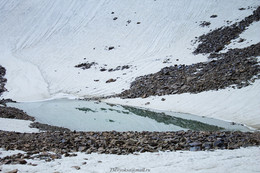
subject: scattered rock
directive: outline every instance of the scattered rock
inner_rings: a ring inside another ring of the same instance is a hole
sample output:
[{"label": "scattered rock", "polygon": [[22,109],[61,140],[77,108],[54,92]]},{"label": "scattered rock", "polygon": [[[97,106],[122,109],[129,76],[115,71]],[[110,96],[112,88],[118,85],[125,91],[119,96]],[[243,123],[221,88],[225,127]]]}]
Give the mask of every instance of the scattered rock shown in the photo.
[{"label": "scattered rock", "polygon": [[106,81],[106,83],[109,83],[117,81],[115,80],[117,79],[112,79],[112,78]]},{"label": "scattered rock", "polygon": [[167,99],[163,98],[162,97],[161,101],[165,101]]},{"label": "scattered rock", "polygon": [[77,169],[75,170],[80,170],[80,167],[78,166],[73,166],[71,167]]},{"label": "scattered rock", "polygon": [[137,24],[141,24],[141,22],[137,22]]},{"label": "scattered rock", "polygon": [[6,173],[17,173],[18,171],[18,169],[15,169],[13,170]]},{"label": "scattered rock", "polygon": [[100,71],[103,72],[107,70],[106,68],[101,68]]},{"label": "scattered rock", "polygon": [[26,160],[22,159],[17,159],[16,161],[20,164],[26,164],[28,162]]},{"label": "scattered rock", "polygon": [[145,105],[149,105],[150,103],[151,102],[146,102]]},{"label": "scattered rock", "polygon": [[109,51],[114,49],[116,47],[113,46],[112,46],[108,47],[108,49]]},{"label": "scattered rock", "polygon": [[245,39],[241,38],[238,40],[238,43],[240,43],[245,41]]},{"label": "scattered rock", "polygon": [[216,18],[218,16],[216,15],[211,15],[210,18]]},{"label": "scattered rock", "polygon": [[118,18],[119,17],[114,17],[113,20],[117,20]]},{"label": "scattered rock", "polygon": [[91,68],[93,66],[98,64],[95,62],[87,63],[89,62],[86,63],[82,63],[75,66],[76,68],[80,68],[84,70]]},{"label": "scattered rock", "polygon": [[128,65],[124,65],[122,66],[118,66],[115,68],[111,68],[107,71],[110,72],[122,70],[128,69],[132,66]]},{"label": "scattered rock", "polygon": [[205,21],[201,21],[201,22],[200,26],[203,27],[208,26],[212,23]]}]

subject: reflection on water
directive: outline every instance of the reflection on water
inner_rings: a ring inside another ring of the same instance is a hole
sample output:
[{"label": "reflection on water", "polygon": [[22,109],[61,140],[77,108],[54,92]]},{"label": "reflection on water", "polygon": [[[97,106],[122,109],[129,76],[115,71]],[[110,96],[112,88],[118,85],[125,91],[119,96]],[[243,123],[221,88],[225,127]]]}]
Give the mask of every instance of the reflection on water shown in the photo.
[{"label": "reflection on water", "polygon": [[122,106],[126,109],[133,113],[133,114],[141,116],[150,118],[155,120],[160,123],[169,124],[173,124],[180,127],[192,130],[201,131],[214,131],[223,130],[223,128],[216,126],[207,124],[197,121],[180,118],[171,116],[164,113],[160,113],[142,109],[138,109],[133,107]]},{"label": "reflection on water", "polygon": [[100,102],[76,100],[62,99],[58,99],[56,100],[52,100],[40,102],[24,103],[10,103],[7,105],[22,109],[30,115],[36,118],[36,121],[52,125],[65,127],[72,130],[85,131],[113,131],[111,130],[120,131],[163,131],[194,130],[213,131],[229,129],[230,130],[248,130],[244,127],[240,126],[232,126],[230,123],[218,120],[203,118],[194,115],[171,112],[170,116],[168,113],[148,110],[132,107],[108,104]]}]

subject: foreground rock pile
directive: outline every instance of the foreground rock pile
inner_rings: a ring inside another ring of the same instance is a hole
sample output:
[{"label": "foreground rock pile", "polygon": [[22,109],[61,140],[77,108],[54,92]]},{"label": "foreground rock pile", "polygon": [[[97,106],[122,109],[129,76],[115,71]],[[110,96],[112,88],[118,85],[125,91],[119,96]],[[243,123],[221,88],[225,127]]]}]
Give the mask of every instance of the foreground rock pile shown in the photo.
[{"label": "foreground rock pile", "polygon": [[190,65],[178,65],[163,68],[159,72],[139,77],[135,81],[131,83],[130,89],[125,91],[118,95],[123,98],[132,98],[143,97],[143,98],[154,95],[166,95],[170,94],[193,93],[198,93],[203,91],[223,89],[230,86],[240,88],[247,86],[251,83],[260,78],[260,68],[258,61],[255,57],[260,55],[260,43],[246,48],[230,50],[226,53],[218,54],[211,54],[209,57],[210,59],[217,58],[216,60],[212,60],[208,62],[199,63]]},{"label": "foreground rock pile", "polygon": [[[189,131],[167,132],[114,132],[116,131],[108,132],[52,132],[34,133],[30,134],[26,133],[20,133],[0,131],[0,148],[3,148],[7,150],[22,150],[28,153],[18,157],[29,158],[36,156],[33,154],[38,154],[46,152],[54,152],[56,156],[50,156],[54,159],[60,157],[60,155],[70,156],[69,152],[82,152],[91,153],[93,152],[111,154],[127,154],[137,152],[156,152],[161,151],[188,150],[195,151],[199,150],[222,149],[235,149],[241,147],[260,145],[260,132],[249,133],[251,132],[244,133],[242,132],[202,132]],[[0,159],[2,163],[11,163],[9,157]]]}]

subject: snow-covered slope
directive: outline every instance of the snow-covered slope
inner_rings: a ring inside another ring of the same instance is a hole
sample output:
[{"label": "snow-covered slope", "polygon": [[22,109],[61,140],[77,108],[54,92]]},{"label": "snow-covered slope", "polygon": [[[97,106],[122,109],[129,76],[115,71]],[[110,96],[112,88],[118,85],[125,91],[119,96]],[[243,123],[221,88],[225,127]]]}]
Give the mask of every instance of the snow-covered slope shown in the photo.
[{"label": "snow-covered slope", "polygon": [[39,130],[35,128],[31,128],[29,127],[32,122],[33,121],[25,120],[12,119],[4,118],[0,118],[1,125],[0,130],[7,131],[12,131],[24,133],[34,133],[39,132]]},{"label": "snow-covered slope", "polygon": [[[64,157],[50,162],[46,162],[43,160],[33,160],[27,159],[28,163],[36,164],[38,166],[18,165],[6,164],[2,166],[2,171],[6,172],[17,169],[21,172],[35,172],[39,173],[52,172],[60,172],[83,173],[87,172],[96,173],[125,172],[141,172],[158,173],[162,172],[191,173],[216,173],[220,172],[239,173],[252,173],[259,172],[260,168],[259,164],[260,160],[259,154],[260,148],[258,147],[250,147],[233,150],[229,150],[203,151],[192,152],[188,151],[165,152],[153,153],[141,153],[138,155],[122,155],[100,154],[92,153],[94,154],[77,153],[77,157]],[[6,151],[0,148],[0,157],[17,153],[23,153],[23,151],[15,150],[17,151]]]},{"label": "snow-covered slope", "polygon": [[[251,14],[254,8],[247,9],[248,6],[255,7],[260,5],[259,0],[231,0],[227,1],[223,0],[214,1],[204,0],[159,0],[144,0],[140,1],[134,0],[125,1],[119,0],[86,0],[82,1],[78,0],[25,0],[21,1],[11,0],[0,0],[0,64],[6,68],[8,81],[6,87],[10,91],[5,93],[4,97],[20,101],[32,101],[52,98],[58,95],[67,95],[77,97],[86,97],[108,95],[115,93],[119,93],[124,89],[128,89],[135,77],[155,72],[166,66],[177,64],[190,64],[207,60],[207,56],[191,54],[195,47],[190,43],[195,37],[221,26],[226,25],[228,20],[234,22]],[[166,110],[181,111],[231,120],[244,123],[259,128],[260,116],[260,110],[259,89],[259,81],[250,88],[250,94],[236,90],[232,90],[233,95],[225,91],[220,95],[216,92],[211,92],[219,97],[214,98],[214,109],[208,100],[211,94],[190,95],[186,94],[174,96],[169,96],[163,107],[158,107]],[[260,41],[259,22],[250,26],[243,36],[249,42],[243,43],[232,42],[230,47],[245,47]],[[89,61],[99,63],[90,69],[84,70],[74,67],[75,65]],[[100,68],[104,67],[108,69],[129,64],[132,68],[113,72],[101,72]],[[199,27],[200,21],[210,21],[211,25],[207,27]],[[109,78],[117,79],[115,83],[105,83]],[[244,103],[248,111],[243,111],[243,117],[240,113]],[[172,104],[189,101],[189,104]],[[217,18],[210,18],[212,14],[217,14]],[[111,51],[107,48],[111,46],[115,47]],[[247,10],[237,10],[243,7]],[[155,99],[155,105],[160,101]],[[163,63],[166,59],[169,63]],[[238,98],[244,101],[239,102]]]}]

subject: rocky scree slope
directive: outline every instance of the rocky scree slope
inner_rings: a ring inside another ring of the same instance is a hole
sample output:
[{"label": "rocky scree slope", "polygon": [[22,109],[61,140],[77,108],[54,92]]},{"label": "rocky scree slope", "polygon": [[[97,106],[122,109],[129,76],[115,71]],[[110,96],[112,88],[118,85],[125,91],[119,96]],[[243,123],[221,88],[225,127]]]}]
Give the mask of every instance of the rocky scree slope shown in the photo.
[{"label": "rocky scree slope", "polygon": [[117,95],[122,98],[134,98],[141,97],[145,98],[150,96],[159,95],[159,96],[163,95],[187,93],[199,93],[205,91],[223,89],[228,87],[237,88],[239,89],[246,86],[260,78],[260,67],[258,63],[257,56],[260,56],[260,43],[241,49],[232,49],[225,53],[217,53],[223,49],[225,45],[229,44],[230,40],[237,38],[246,28],[248,26],[255,21],[259,21],[260,15],[260,6],[253,13],[253,14],[245,18],[245,19],[230,26],[219,28],[207,34],[202,35],[197,39],[200,43],[194,52],[195,54],[202,53],[212,53],[208,56],[209,62],[202,62],[190,65],[177,65],[163,68],[159,72],[143,76],[136,78],[134,82],[131,83],[130,88]]}]

